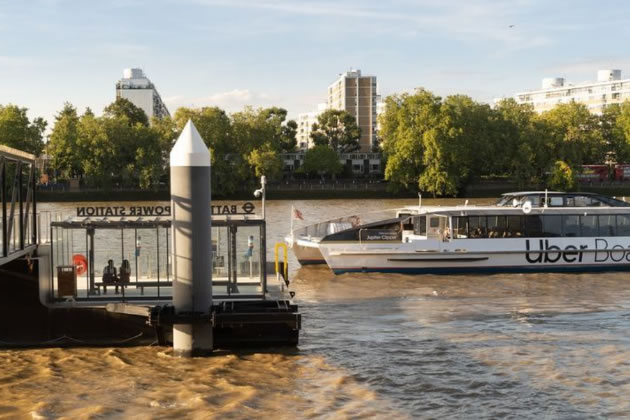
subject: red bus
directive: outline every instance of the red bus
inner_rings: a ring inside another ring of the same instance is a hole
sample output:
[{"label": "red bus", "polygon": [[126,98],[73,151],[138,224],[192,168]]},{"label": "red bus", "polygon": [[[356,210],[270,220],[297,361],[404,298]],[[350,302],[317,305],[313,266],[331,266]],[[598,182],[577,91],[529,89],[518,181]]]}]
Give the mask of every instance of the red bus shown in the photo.
[{"label": "red bus", "polygon": [[614,168],[614,178],[617,182],[618,181],[630,180],[630,164],[616,164]]},{"label": "red bus", "polygon": [[589,182],[603,182],[609,180],[609,169],[608,165],[581,165],[581,172],[577,176],[577,180],[582,183]]}]

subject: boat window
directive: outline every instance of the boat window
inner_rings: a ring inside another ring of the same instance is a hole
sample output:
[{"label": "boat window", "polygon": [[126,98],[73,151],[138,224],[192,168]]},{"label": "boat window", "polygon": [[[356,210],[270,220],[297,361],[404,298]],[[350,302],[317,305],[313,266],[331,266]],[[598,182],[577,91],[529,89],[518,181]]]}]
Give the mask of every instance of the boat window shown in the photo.
[{"label": "boat window", "polygon": [[440,221],[439,217],[431,217],[430,220],[430,228],[439,228],[440,226]]},{"label": "boat window", "polygon": [[402,225],[402,229],[408,231],[413,231],[414,229],[413,218],[409,217],[408,218],[403,220]]},{"label": "boat window", "polygon": [[453,228],[453,232],[454,238],[468,238],[468,217],[460,217],[454,216],[452,219]]},{"label": "boat window", "polygon": [[419,235],[426,236],[426,216],[418,216],[414,217],[414,234]]},{"label": "boat window", "polygon": [[630,215],[617,215],[616,218],[616,227],[617,235],[622,236],[630,236]]},{"label": "boat window", "polygon": [[614,215],[598,215],[599,229],[599,236],[616,236],[616,221]]},{"label": "boat window", "polygon": [[543,235],[542,220],[542,216],[538,215],[530,215],[525,217],[525,228],[526,236],[531,237],[542,237]]},{"label": "boat window", "polygon": [[507,224],[506,233],[503,237],[520,237],[524,236],[524,220],[523,216],[517,215],[519,216],[507,216]]},{"label": "boat window", "polygon": [[540,205],[540,197],[537,195],[530,195],[526,197],[527,198],[523,201],[523,205],[525,201],[530,201],[532,206],[535,207],[539,207]]},{"label": "boat window", "polygon": [[565,237],[575,237],[580,235],[579,216],[575,215],[563,215],[563,232]]},{"label": "boat window", "polygon": [[551,196],[553,197],[548,197],[548,202],[550,207],[560,207],[564,206],[564,199],[563,197],[559,197]]},{"label": "boat window", "polygon": [[562,216],[556,215],[542,215],[543,223],[543,237],[558,237],[562,236]]},{"label": "boat window", "polygon": [[487,238],[487,218],[484,216],[469,216],[468,221],[468,238]]},{"label": "boat window", "polygon": [[588,237],[598,236],[598,220],[597,216],[593,215],[587,215],[585,216],[580,216],[581,224],[580,222],[581,228],[581,236]]},{"label": "boat window", "polygon": [[506,216],[498,215],[494,216],[488,216],[487,220],[488,226],[488,238],[501,238],[505,236],[506,230]]}]

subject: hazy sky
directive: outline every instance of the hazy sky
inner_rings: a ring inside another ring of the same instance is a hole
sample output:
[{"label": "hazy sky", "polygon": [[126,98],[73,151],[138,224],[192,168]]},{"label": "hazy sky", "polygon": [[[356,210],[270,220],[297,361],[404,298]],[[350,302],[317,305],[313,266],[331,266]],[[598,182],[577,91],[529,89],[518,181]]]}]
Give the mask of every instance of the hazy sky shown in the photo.
[{"label": "hazy sky", "polygon": [[630,77],[630,3],[626,0],[395,0],[391,1],[361,0],[101,0],[0,0],[0,104],[12,103],[30,108],[29,116],[43,116],[51,121],[66,100],[81,110],[89,105],[98,115],[115,97],[115,85],[125,67],[141,67],[155,84],[172,114],[178,106],[216,105],[232,112],[246,105],[287,107],[291,116],[314,109],[319,102],[325,102],[326,88],[340,73],[355,67],[376,78],[382,96],[424,87],[440,95],[463,93],[483,102],[540,86],[542,77],[561,76],[574,83],[595,79],[599,68],[620,68],[623,78]]}]

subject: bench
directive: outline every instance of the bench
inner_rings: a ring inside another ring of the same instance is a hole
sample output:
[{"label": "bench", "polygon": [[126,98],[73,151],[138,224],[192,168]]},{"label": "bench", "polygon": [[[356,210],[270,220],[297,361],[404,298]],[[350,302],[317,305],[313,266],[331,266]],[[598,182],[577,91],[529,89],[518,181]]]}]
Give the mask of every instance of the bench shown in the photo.
[{"label": "bench", "polygon": [[147,287],[172,287],[173,284],[172,281],[159,281],[161,282],[153,281],[139,281],[135,283],[134,283],[137,289],[140,288],[142,296],[144,293],[144,288]]},{"label": "bench", "polygon": [[122,287],[127,287],[131,285],[133,283],[125,282],[127,283],[117,282],[95,282],[94,285],[98,294],[101,294],[100,288],[102,287],[103,289],[103,294],[107,294],[107,288],[108,286],[115,287],[115,293],[118,294],[118,290],[120,286],[122,292]]}]

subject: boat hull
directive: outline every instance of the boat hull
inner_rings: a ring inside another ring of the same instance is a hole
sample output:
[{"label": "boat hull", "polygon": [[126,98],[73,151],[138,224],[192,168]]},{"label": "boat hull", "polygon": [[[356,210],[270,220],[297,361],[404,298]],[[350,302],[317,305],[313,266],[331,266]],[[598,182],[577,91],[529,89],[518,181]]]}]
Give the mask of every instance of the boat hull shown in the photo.
[{"label": "boat hull", "polygon": [[485,273],[500,272],[582,272],[605,271],[630,271],[630,237],[601,237],[599,238],[553,238],[452,240],[448,242],[434,241],[420,241],[412,243],[370,244],[349,244],[321,243],[320,248],[328,264],[335,274],[351,272],[375,272],[417,274]]},{"label": "boat hull", "polygon": [[312,265],[327,264],[320,250],[317,242],[304,240],[300,239],[291,241],[290,239],[287,239],[288,244],[300,265]]}]

